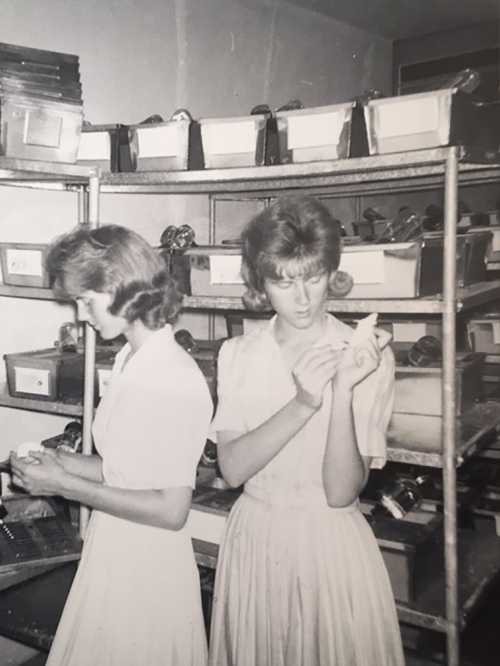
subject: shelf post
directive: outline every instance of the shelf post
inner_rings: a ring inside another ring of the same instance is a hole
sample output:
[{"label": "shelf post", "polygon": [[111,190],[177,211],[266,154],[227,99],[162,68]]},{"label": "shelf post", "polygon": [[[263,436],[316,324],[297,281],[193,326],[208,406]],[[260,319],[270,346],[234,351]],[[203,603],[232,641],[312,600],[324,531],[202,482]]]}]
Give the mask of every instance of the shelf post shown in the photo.
[{"label": "shelf post", "polygon": [[457,518],[455,445],[456,447],[456,407],[455,376],[456,342],[456,247],[457,225],[458,163],[457,148],[450,148],[446,158],[444,198],[445,209],[444,230],[443,324],[443,372],[442,395],[443,423],[443,470],[445,553],[446,602],[447,639],[447,666],[459,666],[459,648],[460,630],[458,596]]},{"label": "shelf post", "polygon": [[[88,455],[92,454],[92,423],[94,415],[95,356],[96,340],[95,330],[87,322],[85,329],[84,387],[83,408],[82,452]],[[88,192],[85,192],[85,202],[81,208],[85,216],[82,221],[86,222],[92,228],[98,227],[99,215],[99,204],[100,184],[99,175],[90,177]],[[81,536],[85,536],[90,514],[88,507],[80,505],[79,528]]]}]

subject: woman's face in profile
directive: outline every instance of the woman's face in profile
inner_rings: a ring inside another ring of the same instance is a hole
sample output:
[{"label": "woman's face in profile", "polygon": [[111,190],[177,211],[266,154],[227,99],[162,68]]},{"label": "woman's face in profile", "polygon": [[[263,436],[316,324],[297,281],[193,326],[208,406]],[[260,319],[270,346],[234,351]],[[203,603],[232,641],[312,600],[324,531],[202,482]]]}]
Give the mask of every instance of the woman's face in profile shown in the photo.
[{"label": "woman's face in profile", "polygon": [[112,296],[108,293],[96,292],[88,290],[75,299],[77,307],[77,316],[80,321],[86,322],[99,332],[103,339],[113,339],[126,332],[129,328],[130,324],[125,318],[113,315],[109,311],[109,307],[112,301]]}]

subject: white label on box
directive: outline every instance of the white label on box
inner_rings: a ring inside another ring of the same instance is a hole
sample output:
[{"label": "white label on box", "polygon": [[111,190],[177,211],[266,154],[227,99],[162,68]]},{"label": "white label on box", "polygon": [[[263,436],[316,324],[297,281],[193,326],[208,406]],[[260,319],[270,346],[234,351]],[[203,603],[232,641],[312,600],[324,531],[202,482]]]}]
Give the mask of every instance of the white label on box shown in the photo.
[{"label": "white label on box", "polygon": [[42,277],[43,273],[43,253],[39,250],[17,249],[11,249],[7,248],[6,253],[7,273],[13,275],[18,275]]},{"label": "white label on box", "polygon": [[494,321],[493,320],[492,325],[493,342],[496,346],[500,344],[500,321]]},{"label": "white label on box", "polygon": [[46,396],[50,395],[49,388],[49,378],[50,370],[46,369],[26,368],[21,368],[15,367],[15,388],[16,392],[19,392]]},{"label": "white label on box", "polygon": [[110,134],[106,131],[101,131],[97,132],[82,132],[80,138],[79,146],[77,156],[77,161],[86,160],[92,161],[97,160],[109,160],[110,158],[111,149]]},{"label": "white label on box", "polygon": [[222,155],[246,153],[255,153],[256,149],[257,135],[256,121],[240,121],[242,122],[214,123],[206,124],[202,129],[203,132],[208,131],[210,148],[213,155]]},{"label": "white label on box", "polygon": [[427,323],[410,322],[400,323],[394,322],[392,326],[393,328],[393,338],[394,342],[414,342],[427,334]]},{"label": "white label on box", "polygon": [[376,107],[378,114],[378,138],[384,138],[398,137],[405,135],[419,134],[427,132],[436,131],[439,124],[439,104],[437,98],[429,96],[428,98],[421,98],[407,101],[399,100],[394,103],[381,104]]},{"label": "white label on box", "polygon": [[345,109],[330,112],[306,115],[289,116],[287,119],[288,128],[287,139],[287,145],[290,150],[296,149],[332,145],[338,145],[340,135],[345,119]]},{"label": "white label on box", "polygon": [[137,127],[138,146],[139,158],[174,157],[180,155],[179,136],[180,127],[174,121],[171,124],[163,125],[159,127]]},{"label": "white label on box", "polygon": [[210,257],[210,284],[243,284],[244,282],[241,276],[241,255],[215,255]]},{"label": "white label on box", "polygon": [[111,373],[111,369],[97,369],[98,381],[98,393],[99,397],[102,397],[106,391],[108,387]]},{"label": "white label on box", "polygon": [[192,508],[189,514],[187,522],[187,529],[191,538],[201,540],[209,543],[220,544],[226,523],[227,517]]},{"label": "white label on box", "polygon": [[344,252],[341,256],[339,269],[345,271],[351,275],[355,284],[380,284],[384,282],[384,251],[367,251],[365,252]]}]

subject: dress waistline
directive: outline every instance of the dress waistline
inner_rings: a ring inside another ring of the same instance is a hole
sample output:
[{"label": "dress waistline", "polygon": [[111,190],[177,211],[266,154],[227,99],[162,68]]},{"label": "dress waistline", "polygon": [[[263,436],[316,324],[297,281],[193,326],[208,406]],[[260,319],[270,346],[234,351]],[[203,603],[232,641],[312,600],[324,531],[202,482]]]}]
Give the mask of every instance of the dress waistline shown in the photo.
[{"label": "dress waistline", "polygon": [[271,492],[263,490],[254,486],[247,484],[244,489],[244,496],[271,506],[296,507],[319,507],[328,508],[333,511],[351,511],[359,509],[359,499],[345,507],[339,507],[333,508],[328,506],[325,494],[322,488],[311,488],[305,491],[300,492],[288,493],[276,491]]}]

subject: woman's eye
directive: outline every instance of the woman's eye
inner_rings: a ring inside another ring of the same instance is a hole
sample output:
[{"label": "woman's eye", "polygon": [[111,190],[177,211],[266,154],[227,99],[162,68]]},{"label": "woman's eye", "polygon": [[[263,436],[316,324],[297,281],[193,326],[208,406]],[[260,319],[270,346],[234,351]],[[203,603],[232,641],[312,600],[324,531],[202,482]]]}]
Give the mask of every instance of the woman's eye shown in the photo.
[{"label": "woman's eye", "polygon": [[322,275],[316,275],[314,276],[310,276],[312,277],[308,278],[308,282],[315,284],[319,283],[321,281]]},{"label": "woman's eye", "polygon": [[276,283],[279,288],[283,289],[287,289],[291,287],[292,282],[288,281],[279,281]]}]

